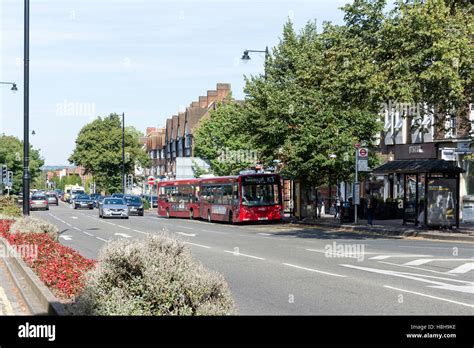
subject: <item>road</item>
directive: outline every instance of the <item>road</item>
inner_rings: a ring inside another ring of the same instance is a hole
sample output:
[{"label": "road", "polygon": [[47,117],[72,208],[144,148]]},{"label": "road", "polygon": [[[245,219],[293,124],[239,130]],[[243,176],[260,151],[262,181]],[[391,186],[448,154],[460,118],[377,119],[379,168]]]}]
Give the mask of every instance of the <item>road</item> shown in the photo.
[{"label": "road", "polygon": [[163,231],[186,242],[196,258],[208,268],[222,273],[228,282],[237,305],[238,313],[245,315],[474,315],[474,245],[467,243],[440,242],[412,239],[394,239],[362,235],[348,232],[324,231],[308,226],[297,226],[285,224],[257,225],[231,225],[192,220],[159,218],[154,214],[147,214],[143,217],[134,216],[127,220],[115,219],[99,219],[97,210],[73,210],[61,202],[59,207],[51,207],[49,211],[33,212],[33,216],[40,217],[57,225],[60,230],[60,240],[63,244],[74,248],[87,257],[96,259],[101,248],[111,240],[142,238],[149,234],[157,234]]}]

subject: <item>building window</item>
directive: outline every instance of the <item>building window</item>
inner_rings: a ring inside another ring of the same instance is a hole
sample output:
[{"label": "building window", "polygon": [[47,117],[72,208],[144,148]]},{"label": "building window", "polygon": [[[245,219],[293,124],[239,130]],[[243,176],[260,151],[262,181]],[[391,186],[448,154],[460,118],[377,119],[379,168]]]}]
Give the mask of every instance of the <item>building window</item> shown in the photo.
[{"label": "building window", "polygon": [[464,175],[466,182],[466,194],[469,195],[473,195],[474,197],[474,159],[470,159],[472,160],[465,160],[465,168],[466,172]]}]

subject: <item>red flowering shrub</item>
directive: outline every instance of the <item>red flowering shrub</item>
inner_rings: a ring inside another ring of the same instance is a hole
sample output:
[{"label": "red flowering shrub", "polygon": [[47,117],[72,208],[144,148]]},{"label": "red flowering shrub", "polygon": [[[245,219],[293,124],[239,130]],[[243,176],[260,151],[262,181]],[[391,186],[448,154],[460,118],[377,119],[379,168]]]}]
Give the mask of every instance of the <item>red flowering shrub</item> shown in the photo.
[{"label": "red flowering shrub", "polygon": [[70,299],[79,293],[84,287],[84,274],[95,267],[95,261],[85,258],[76,251],[59,243],[52,240],[50,236],[46,234],[24,233],[16,233],[12,234],[7,231],[12,223],[5,220],[0,220],[0,235],[8,241],[12,246],[29,245],[37,246],[37,254],[26,256],[23,258],[27,265],[32,268],[39,277],[50,289],[56,296],[62,299]]}]

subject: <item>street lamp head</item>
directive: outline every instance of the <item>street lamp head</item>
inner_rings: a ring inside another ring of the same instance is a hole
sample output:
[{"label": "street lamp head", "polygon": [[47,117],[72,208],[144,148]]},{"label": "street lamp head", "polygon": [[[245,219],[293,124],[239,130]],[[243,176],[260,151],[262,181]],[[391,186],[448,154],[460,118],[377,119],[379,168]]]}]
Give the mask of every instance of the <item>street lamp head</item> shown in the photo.
[{"label": "street lamp head", "polygon": [[245,50],[242,57],[241,58],[244,62],[248,62],[251,58],[250,58],[248,50]]},{"label": "street lamp head", "polygon": [[337,155],[335,154],[331,154],[330,153],[329,158],[333,159],[337,158]]},{"label": "street lamp head", "polygon": [[16,84],[14,83],[13,82],[11,90],[14,92],[16,92],[18,90]]},{"label": "street lamp head", "polygon": [[31,134],[34,135],[36,134],[34,130],[33,130]]}]

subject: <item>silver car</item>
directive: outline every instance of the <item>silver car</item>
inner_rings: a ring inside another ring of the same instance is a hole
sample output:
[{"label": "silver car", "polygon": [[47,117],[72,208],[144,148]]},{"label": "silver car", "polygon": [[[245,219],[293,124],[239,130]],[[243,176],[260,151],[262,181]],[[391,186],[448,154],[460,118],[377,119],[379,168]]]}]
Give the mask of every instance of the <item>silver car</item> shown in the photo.
[{"label": "silver car", "polygon": [[48,192],[45,194],[47,198],[49,204],[59,205],[58,202],[59,201],[56,192]]},{"label": "silver car", "polygon": [[102,203],[99,207],[99,218],[116,217],[128,219],[129,217],[129,208],[125,202],[123,198],[117,198],[107,197],[103,199]]},{"label": "silver car", "polygon": [[47,199],[46,195],[40,194],[35,194],[34,196],[33,194],[30,200],[30,209],[31,211],[37,209],[49,210],[49,203]]}]

